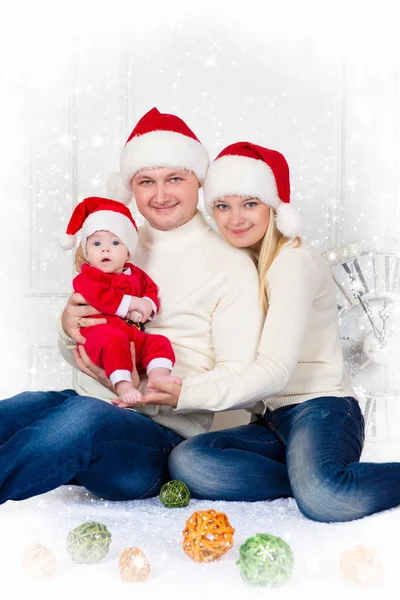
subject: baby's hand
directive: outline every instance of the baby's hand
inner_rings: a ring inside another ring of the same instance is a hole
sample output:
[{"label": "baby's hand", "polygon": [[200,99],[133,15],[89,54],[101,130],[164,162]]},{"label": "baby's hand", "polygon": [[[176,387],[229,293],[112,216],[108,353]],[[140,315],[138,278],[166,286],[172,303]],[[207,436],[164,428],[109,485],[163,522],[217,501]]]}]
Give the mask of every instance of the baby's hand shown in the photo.
[{"label": "baby's hand", "polygon": [[135,310],[134,310],[127,312],[126,318],[136,323],[142,323],[143,321],[143,314]]},{"label": "baby's hand", "polygon": [[129,316],[132,321],[143,323],[147,321],[153,311],[153,307],[151,301],[145,298],[132,297],[130,304],[129,310],[129,314],[134,313],[136,318]]}]

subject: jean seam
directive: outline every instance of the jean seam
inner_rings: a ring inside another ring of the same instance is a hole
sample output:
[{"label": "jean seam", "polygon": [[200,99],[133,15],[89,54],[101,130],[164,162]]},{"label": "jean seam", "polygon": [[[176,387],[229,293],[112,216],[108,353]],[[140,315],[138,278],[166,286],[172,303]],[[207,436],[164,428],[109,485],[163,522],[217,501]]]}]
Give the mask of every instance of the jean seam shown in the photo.
[{"label": "jean seam", "polygon": [[[349,403],[350,407],[349,406],[348,416],[353,416],[353,408],[353,404],[358,407],[360,415],[360,434],[362,445],[363,447],[365,440],[365,422],[364,415],[363,415],[358,402],[352,397],[345,397],[346,401]],[[355,415],[354,415],[355,418],[357,416]]]},{"label": "jean seam", "polygon": [[344,399],[348,402],[349,406],[349,414],[351,413],[353,409],[353,405],[358,406],[359,408],[359,404],[355,398],[351,396],[347,397],[344,397]]},{"label": "jean seam", "polygon": [[273,414],[273,412],[271,416],[271,421],[266,421],[268,426],[273,433],[275,433],[275,434],[280,441],[286,446],[286,442],[278,430],[275,425],[275,418]]},{"label": "jean seam", "polygon": [[286,446],[286,443],[284,439],[278,430],[276,429],[275,425],[271,425],[271,429],[282,443]]},{"label": "jean seam", "polygon": [[160,484],[160,482],[164,479],[162,476],[157,479],[157,480],[149,489],[140,496],[139,496],[135,499],[139,500],[144,498],[148,496],[149,493],[152,493],[153,489],[156,489]]},{"label": "jean seam", "polygon": [[[272,444],[276,443],[276,440],[260,441],[261,440],[250,439],[246,437],[242,438],[234,438],[236,439],[246,443],[251,442],[267,445],[265,444]],[[215,442],[216,442],[222,438],[222,440],[224,436],[218,436],[213,439],[211,445],[210,443],[210,447],[215,447]],[[237,449],[235,448],[231,448],[231,447],[227,449]],[[224,450],[224,448],[220,448],[218,449]]]}]

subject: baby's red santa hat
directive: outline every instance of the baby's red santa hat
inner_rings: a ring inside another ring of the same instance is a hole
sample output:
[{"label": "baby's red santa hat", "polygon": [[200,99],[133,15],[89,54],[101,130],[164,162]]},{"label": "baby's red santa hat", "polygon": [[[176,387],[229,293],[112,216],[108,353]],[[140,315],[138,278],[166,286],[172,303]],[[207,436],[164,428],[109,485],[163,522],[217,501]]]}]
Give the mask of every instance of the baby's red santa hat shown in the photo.
[{"label": "baby's red santa hat", "polygon": [[300,212],[289,204],[290,200],[290,181],[289,168],[286,160],[282,154],[274,150],[267,149],[249,142],[237,142],[226,147],[216,158],[214,162],[210,165],[204,185],[204,197],[206,210],[211,214],[215,201],[229,195],[240,195],[257,198],[262,202],[273,208],[276,214],[276,226],[288,239],[300,234],[303,227],[303,218]]},{"label": "baby's red santa hat", "polygon": [[151,168],[166,167],[189,170],[193,172],[201,183],[204,181],[209,163],[209,158],[205,148],[193,132],[182,119],[174,115],[161,113],[154,107],[141,118],[129,136],[121,154],[120,163],[120,171],[110,176],[107,183],[107,194],[127,204],[132,199],[131,180],[138,171]]},{"label": "baby's red santa hat", "polygon": [[67,227],[66,232],[59,233],[59,245],[64,249],[68,250],[73,248],[76,243],[76,233],[81,230],[81,240],[84,256],[87,257],[86,246],[87,238],[97,231],[109,231],[118,237],[128,249],[130,258],[133,258],[138,240],[138,231],[137,226],[130,212],[129,208],[120,202],[106,198],[96,197],[88,197],[81,201],[75,208]]}]

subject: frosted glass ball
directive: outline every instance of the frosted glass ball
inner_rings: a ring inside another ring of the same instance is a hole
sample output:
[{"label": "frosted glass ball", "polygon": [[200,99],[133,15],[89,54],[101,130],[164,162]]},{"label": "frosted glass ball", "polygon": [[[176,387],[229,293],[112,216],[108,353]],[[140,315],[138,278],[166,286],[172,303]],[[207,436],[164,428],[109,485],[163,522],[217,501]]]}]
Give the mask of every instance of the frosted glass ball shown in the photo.
[{"label": "frosted glass ball", "polygon": [[343,552],[340,557],[340,571],[342,576],[347,582],[365,587],[371,587],[379,583],[383,574],[381,560],[378,552],[375,548],[359,545],[352,549]]},{"label": "frosted glass ball", "polygon": [[48,579],[52,577],[56,570],[56,559],[52,552],[44,545],[39,542],[28,547],[25,551],[22,557],[22,567],[32,578],[40,580]]}]

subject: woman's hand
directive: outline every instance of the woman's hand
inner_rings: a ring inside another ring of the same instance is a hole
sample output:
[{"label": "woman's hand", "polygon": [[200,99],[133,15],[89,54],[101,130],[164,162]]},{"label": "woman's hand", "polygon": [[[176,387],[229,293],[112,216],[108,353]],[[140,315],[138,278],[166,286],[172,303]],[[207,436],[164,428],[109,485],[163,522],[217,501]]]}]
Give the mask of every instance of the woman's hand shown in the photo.
[{"label": "woman's hand", "polygon": [[166,378],[152,382],[151,386],[143,396],[141,403],[143,405],[167,405],[176,408],[178,403],[182,387],[182,380],[174,376],[167,378],[171,380],[167,382]]},{"label": "woman's hand", "polygon": [[80,328],[103,324],[108,321],[104,318],[86,318],[100,313],[97,310],[88,304],[83,296],[78,293],[73,293],[70,297],[62,314],[62,327],[67,334],[79,344],[84,344],[87,340],[80,334]]}]

